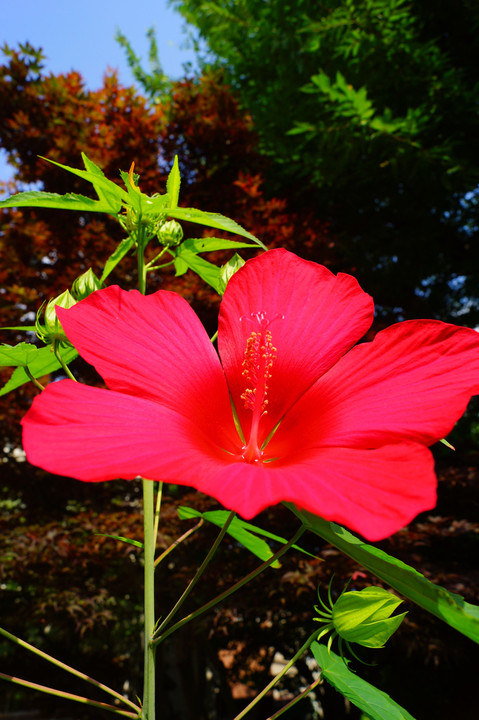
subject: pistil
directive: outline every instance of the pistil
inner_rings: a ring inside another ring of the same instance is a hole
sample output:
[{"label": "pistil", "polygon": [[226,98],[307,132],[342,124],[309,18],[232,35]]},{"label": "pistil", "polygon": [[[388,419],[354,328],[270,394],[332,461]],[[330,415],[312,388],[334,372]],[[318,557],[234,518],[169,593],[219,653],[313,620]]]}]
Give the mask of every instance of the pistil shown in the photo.
[{"label": "pistil", "polygon": [[260,327],[259,331],[253,331],[247,340],[243,363],[243,376],[248,380],[248,386],[241,396],[244,403],[245,408],[252,411],[252,417],[248,441],[242,449],[242,457],[247,462],[253,463],[261,461],[262,453],[259,436],[260,423],[261,419],[267,412],[268,398],[268,383],[271,377],[271,371],[276,354],[276,349],[273,345],[271,331],[263,327],[268,323],[262,314],[257,314],[256,318]]}]

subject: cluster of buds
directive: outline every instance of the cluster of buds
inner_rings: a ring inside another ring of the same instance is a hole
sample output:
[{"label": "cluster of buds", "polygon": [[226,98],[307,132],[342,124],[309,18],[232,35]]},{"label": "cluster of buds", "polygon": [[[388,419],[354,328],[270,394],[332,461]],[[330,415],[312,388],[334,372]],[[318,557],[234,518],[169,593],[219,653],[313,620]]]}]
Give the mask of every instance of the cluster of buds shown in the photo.
[{"label": "cluster of buds", "polygon": [[66,290],[58,296],[48,301],[45,307],[43,318],[43,325],[40,321],[43,305],[40,308],[37,314],[35,325],[35,330],[38,337],[47,344],[61,343],[66,341],[67,339],[56,313],[56,308],[59,307],[67,309],[71,307],[81,300],[87,297],[93,292],[101,288],[101,283],[95,273],[90,269],[77,278],[72,285],[72,291]]}]

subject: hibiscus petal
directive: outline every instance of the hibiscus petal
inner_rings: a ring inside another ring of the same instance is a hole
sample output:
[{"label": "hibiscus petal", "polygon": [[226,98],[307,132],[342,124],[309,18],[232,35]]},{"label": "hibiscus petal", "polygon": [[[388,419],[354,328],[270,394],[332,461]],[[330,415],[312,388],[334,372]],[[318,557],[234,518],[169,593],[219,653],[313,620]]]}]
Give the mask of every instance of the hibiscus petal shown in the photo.
[{"label": "hibiscus petal", "polygon": [[182,415],[149,400],[65,380],[51,384],[36,398],[23,420],[23,444],[29,461],[50,472],[90,482],[110,480],[117,478],[132,479],[139,475],[151,479],[193,486],[199,476],[212,474],[232,462],[232,456],[209,441],[197,426]]},{"label": "hibiscus petal", "polygon": [[430,445],[447,435],[465,410],[472,395],[479,393],[479,334],[472,330],[434,321],[418,320],[400,323],[380,332],[372,342],[359,345],[352,350],[315,384],[288,414],[267,449],[274,456],[309,446],[375,447],[408,439]]},{"label": "hibiscus petal", "polygon": [[98,291],[68,310],[56,309],[67,336],[86,360],[95,367],[111,389],[156,401],[188,417],[193,418],[205,428],[209,428],[218,440],[233,442],[237,436],[233,421],[227,386],[217,353],[199,319],[187,302],[176,293],[161,291],[145,297],[137,291],[125,292],[116,286]]},{"label": "hibiscus petal", "polygon": [[282,501],[294,502],[298,508],[307,510],[328,520],[343,524],[372,541],[384,539],[406,525],[420,512],[434,507],[436,502],[436,480],[432,455],[424,446],[412,443],[405,443],[372,450],[362,450],[343,448],[309,450],[281,461],[264,464],[236,464],[201,482],[201,490],[214,496],[223,504],[248,520],[267,507]]},{"label": "hibiscus petal", "polygon": [[325,372],[364,335],[372,322],[373,312],[373,299],[363,292],[354,278],[343,273],[336,276],[324,267],[301,259],[282,249],[275,249],[247,262],[229,281],[220,307],[218,346],[229,387],[242,427],[247,430],[250,422],[250,413],[244,409],[241,397],[246,388],[242,365],[247,340],[251,332],[258,329],[257,322],[248,319],[252,313],[264,313],[271,322],[272,342],[277,351],[268,385],[268,413],[264,422],[264,436],[268,433],[294,402]]}]

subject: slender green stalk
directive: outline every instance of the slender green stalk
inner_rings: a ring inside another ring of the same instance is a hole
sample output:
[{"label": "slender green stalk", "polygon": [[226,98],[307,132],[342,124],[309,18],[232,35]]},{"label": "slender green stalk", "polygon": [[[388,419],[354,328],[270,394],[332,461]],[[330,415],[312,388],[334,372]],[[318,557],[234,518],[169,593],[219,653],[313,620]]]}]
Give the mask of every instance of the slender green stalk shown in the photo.
[{"label": "slender green stalk", "polygon": [[54,340],[53,347],[54,353],[56,357],[60,363],[67,376],[73,381],[78,382],[74,376],[70,370],[68,366],[64,361],[59,350],[58,341]]},{"label": "slender green stalk", "polygon": [[154,635],[159,635],[172,619],[178,611],[197,583],[206,568],[214,556],[232,521],[236,514],[232,511],[229,515],[226,521],[204,560],[198,569],[195,575],[185,590],[168,615],[159,626]]},{"label": "slender green stalk", "polygon": [[158,489],[157,493],[155,509],[154,520],[154,525],[153,538],[154,548],[156,549],[159,524],[159,520],[160,516],[162,499],[163,487],[163,482],[158,483]]},{"label": "slender green stalk", "polygon": [[306,527],[302,525],[291,539],[273,555],[254,570],[221,594],[217,596],[197,610],[186,616],[172,626],[161,635],[161,627],[166,624],[166,619],[154,634],[154,644],[160,643],[179,628],[196,618],[218,604],[245,585],[256,577],[289,550],[297,541],[305,531]]},{"label": "slender green stalk", "polygon": [[87,698],[45,686],[12,676],[0,672],[0,679],[6,680],[13,683],[41,692],[54,695],[61,698],[75,701],[83,704],[110,711],[129,718],[139,718],[140,708],[137,708],[137,712],[133,713],[102,702],[91,700]]},{"label": "slender green stalk", "polygon": [[[155,648],[152,643],[152,638],[155,626],[155,614],[154,567],[156,539],[155,534],[155,517],[154,484],[152,480],[142,479],[143,493],[144,535],[144,682],[142,712],[141,716],[142,720],[155,720]],[[141,224],[141,217],[138,222],[137,243],[138,275],[138,288],[142,294],[146,294],[146,269],[144,259],[144,253],[147,240],[145,231]]]},{"label": "slender green stalk", "polygon": [[24,641],[0,627],[0,635],[23,648],[69,673],[87,682],[126,704],[138,713],[139,707],[118,692],[94,679],[82,672],[68,665],[28,643]]},{"label": "slender green stalk", "polygon": [[137,256],[138,278],[138,289],[142,294],[146,294],[146,266],[144,260],[144,254],[147,240],[145,230],[141,225],[141,216],[138,221],[137,240]]},{"label": "slender green stalk", "polygon": [[154,537],[154,482],[149,480],[143,480],[144,545],[144,687],[142,713],[142,720],[155,720],[155,649],[152,640],[155,625],[154,594],[154,556],[155,552]]},{"label": "slender green stalk", "polygon": [[44,386],[35,378],[27,366],[24,367],[25,372],[33,384],[40,390],[44,390]]},{"label": "slender green stalk", "polygon": [[297,696],[294,698],[286,705],[273,715],[266,719],[269,720],[277,720],[281,715],[289,710],[301,700],[306,697],[309,693],[315,689],[322,679],[320,675],[316,680]]},{"label": "slender green stalk", "polygon": [[201,518],[198,523],[187,531],[170,545],[167,549],[156,558],[155,563],[155,567],[157,567],[177,546],[184,541],[200,528],[204,524],[204,520],[205,519]]},{"label": "slender green stalk", "polygon": [[265,696],[279,681],[288,671],[310,646],[311,644],[316,638],[318,634],[318,630],[315,630],[291,659],[263,690],[232,720],[240,720]]},{"label": "slender green stalk", "polygon": [[161,257],[167,250],[166,246],[151,260],[145,265],[146,269],[149,270],[154,264],[154,263],[158,261]]}]

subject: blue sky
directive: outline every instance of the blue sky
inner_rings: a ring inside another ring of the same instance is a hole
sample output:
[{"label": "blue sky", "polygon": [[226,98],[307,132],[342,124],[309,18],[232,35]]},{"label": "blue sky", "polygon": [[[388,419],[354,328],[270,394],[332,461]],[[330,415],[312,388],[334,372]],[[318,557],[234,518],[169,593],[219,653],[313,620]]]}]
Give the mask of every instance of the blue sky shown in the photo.
[{"label": "blue sky", "polygon": [[[166,0],[81,0],[74,2],[63,0],[22,0],[19,4],[6,0],[2,0],[0,18],[0,45],[7,43],[11,48],[27,41],[35,47],[41,47],[46,56],[45,71],[57,74],[75,70],[81,73],[88,87],[93,90],[101,86],[104,72],[110,67],[118,70],[120,81],[124,84],[132,84],[133,79],[125,59],[125,54],[114,38],[117,29],[126,35],[137,55],[143,58],[147,68],[148,46],[146,30],[153,25],[156,30],[160,59],[165,73],[174,78],[183,76],[183,63],[194,62],[194,51],[186,48],[187,36],[183,29],[186,23],[179,14],[169,7]],[[10,173],[0,153],[0,179],[6,180]]]}]

